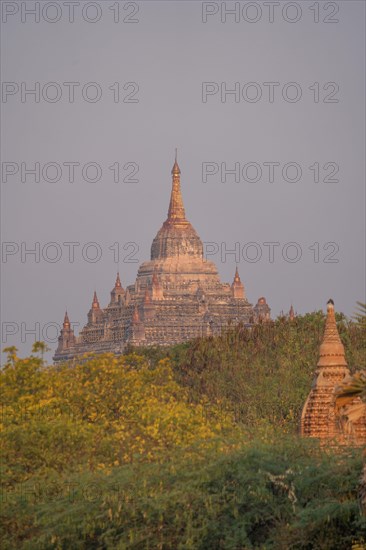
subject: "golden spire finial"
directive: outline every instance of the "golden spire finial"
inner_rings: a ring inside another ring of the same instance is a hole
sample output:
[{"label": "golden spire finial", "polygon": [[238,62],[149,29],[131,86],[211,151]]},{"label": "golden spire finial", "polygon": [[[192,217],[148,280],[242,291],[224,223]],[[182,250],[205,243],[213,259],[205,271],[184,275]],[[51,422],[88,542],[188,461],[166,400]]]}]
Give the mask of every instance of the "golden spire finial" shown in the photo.
[{"label": "golden spire finial", "polygon": [[185,211],[182,198],[180,184],[180,170],[179,166],[177,162],[177,150],[176,148],[175,161],[171,172],[173,176],[172,181],[172,188],[169,208],[168,213],[168,221],[186,221],[185,215]]},{"label": "golden spire finial", "polygon": [[336,323],[334,306],[334,302],[330,299],[327,304],[327,315],[322,343],[321,343],[319,355],[318,367],[337,366],[348,366],[345,357],[345,350],[339,335]]},{"label": "golden spire finial", "polygon": [[174,175],[179,175],[181,173],[180,170],[177,160],[177,148],[175,148],[175,160],[171,173]]}]

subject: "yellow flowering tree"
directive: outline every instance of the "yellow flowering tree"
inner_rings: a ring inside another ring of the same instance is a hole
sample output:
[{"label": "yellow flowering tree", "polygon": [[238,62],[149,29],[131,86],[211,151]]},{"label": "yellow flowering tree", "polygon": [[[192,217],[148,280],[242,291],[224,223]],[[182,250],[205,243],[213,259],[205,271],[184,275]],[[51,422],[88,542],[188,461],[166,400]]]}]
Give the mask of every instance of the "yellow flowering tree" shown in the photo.
[{"label": "yellow flowering tree", "polygon": [[120,464],[136,461],[167,460],[177,449],[186,449],[187,454],[215,443],[217,436],[230,431],[232,423],[229,416],[221,417],[220,412],[214,406],[206,407],[203,403],[189,404],[187,390],[175,382],[169,359],[163,359],[152,369],[146,358],[134,354],[117,357],[111,354],[86,357],[74,367],[65,366],[44,367],[42,359],[32,356],[25,359],[19,359],[13,349],[1,375],[3,478],[7,484],[28,479],[34,472],[45,473],[51,470],[58,472],[73,468],[107,469]]}]

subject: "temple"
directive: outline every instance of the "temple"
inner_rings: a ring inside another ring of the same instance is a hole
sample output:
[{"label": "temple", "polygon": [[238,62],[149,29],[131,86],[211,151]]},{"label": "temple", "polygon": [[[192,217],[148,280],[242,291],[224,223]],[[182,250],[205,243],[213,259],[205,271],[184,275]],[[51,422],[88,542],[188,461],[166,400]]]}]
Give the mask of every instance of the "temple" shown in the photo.
[{"label": "temple", "polygon": [[66,361],[90,352],[98,353],[111,352],[118,354],[123,353],[127,345],[140,346],[167,346],[190,340],[196,337],[217,334],[230,323],[249,325],[270,319],[270,309],[264,297],[260,298],[254,307],[249,303],[237,267],[232,284],[221,282],[215,264],[204,258],[203,243],[186,216],[181,191],[179,166],[176,157],[172,172],[172,188],[167,218],[152,242],[150,259],[139,266],[135,284],[123,289],[119,272],[108,305],[102,310],[95,291],[86,326],[75,336],[66,313],[54,359],[55,362]]},{"label": "temple", "polygon": [[362,445],[366,444],[366,420],[364,416],[356,419],[352,422],[345,423],[336,408],[336,390],[350,375],[345,356],[345,350],[337,329],[333,300],[329,300],[327,304],[327,314],[325,328],[322,342],[320,346],[319,357],[312,386],[302,412],[300,431],[303,436],[316,438],[327,444],[333,443],[342,444],[351,444]]}]

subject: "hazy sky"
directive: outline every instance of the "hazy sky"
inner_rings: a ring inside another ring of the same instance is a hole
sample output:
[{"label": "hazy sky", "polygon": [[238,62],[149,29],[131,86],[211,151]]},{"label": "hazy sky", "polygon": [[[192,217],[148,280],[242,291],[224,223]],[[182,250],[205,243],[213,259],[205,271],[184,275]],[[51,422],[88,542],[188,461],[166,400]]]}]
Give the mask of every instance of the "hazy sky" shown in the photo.
[{"label": "hazy sky", "polygon": [[[361,1],[316,2],[154,2],[2,2],[2,220],[2,346],[15,345],[26,355],[36,336],[27,332],[40,326],[40,338],[55,350],[55,323],[61,323],[67,307],[71,321],[84,325],[95,287],[102,306],[107,305],[118,267],[117,250],[119,246],[119,266],[123,287],[134,282],[139,263],[149,258],[151,242],[167,214],[175,146],[182,174],[182,188],[187,216],[205,243],[217,243],[209,247],[223,281],[232,282],[236,261],[251,303],[264,294],[275,316],[292,303],[299,314],[323,308],[331,296],[337,309],[351,316],[358,300],[365,301],[365,53],[365,3]],[[26,170],[34,167],[39,162],[39,182]],[[24,252],[39,247],[39,257]],[[39,97],[25,92],[38,87]],[[133,182],[122,181],[134,171]],[[71,258],[71,242],[75,243],[73,263]],[[102,257],[93,263],[96,253]]]}]

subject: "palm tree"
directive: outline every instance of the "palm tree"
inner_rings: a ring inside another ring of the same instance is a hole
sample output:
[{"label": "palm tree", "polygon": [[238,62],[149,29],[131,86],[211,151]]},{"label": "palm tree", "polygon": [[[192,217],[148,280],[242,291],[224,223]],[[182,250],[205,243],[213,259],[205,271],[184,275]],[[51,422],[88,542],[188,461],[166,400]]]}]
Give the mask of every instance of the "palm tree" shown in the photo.
[{"label": "palm tree", "polygon": [[336,395],[336,403],[338,409],[349,404],[357,397],[361,398],[361,400],[366,404],[366,370],[356,372],[352,377],[347,377],[337,390]]},{"label": "palm tree", "polygon": [[358,308],[354,316],[353,317],[354,321],[363,329],[366,329],[366,303],[358,302],[357,301]]}]

